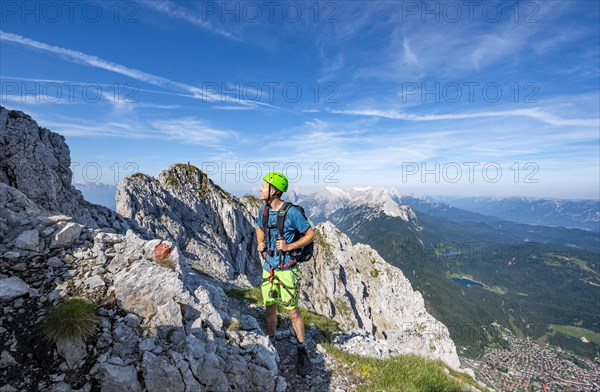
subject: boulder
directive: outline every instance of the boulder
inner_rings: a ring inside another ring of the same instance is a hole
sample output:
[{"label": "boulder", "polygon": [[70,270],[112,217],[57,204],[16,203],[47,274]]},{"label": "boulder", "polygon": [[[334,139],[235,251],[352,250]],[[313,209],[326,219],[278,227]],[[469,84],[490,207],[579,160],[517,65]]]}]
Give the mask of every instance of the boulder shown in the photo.
[{"label": "boulder", "polygon": [[22,280],[18,277],[14,276],[12,277],[4,278],[0,278],[0,301],[5,302],[13,300],[16,298],[23,296],[29,293],[29,286]]},{"label": "boulder", "polygon": [[144,381],[148,392],[179,391],[185,391],[186,389],[182,376],[178,369],[163,356],[157,356],[149,352],[145,352],[143,356],[142,365],[142,370],[144,377]]},{"label": "boulder", "polygon": [[38,251],[40,240],[39,232],[34,229],[32,230],[27,230],[23,232],[16,238],[15,243],[15,247],[21,249],[34,251]]},{"label": "boulder", "polygon": [[72,222],[66,223],[58,223],[62,226],[55,234],[53,240],[51,244],[51,248],[67,248],[71,246],[80,235],[82,230],[82,226],[76,223]]},{"label": "boulder", "polygon": [[138,375],[134,365],[127,366],[123,366],[107,363],[101,363],[92,368],[91,374],[99,381],[103,392],[142,392],[142,387],[138,380]]}]

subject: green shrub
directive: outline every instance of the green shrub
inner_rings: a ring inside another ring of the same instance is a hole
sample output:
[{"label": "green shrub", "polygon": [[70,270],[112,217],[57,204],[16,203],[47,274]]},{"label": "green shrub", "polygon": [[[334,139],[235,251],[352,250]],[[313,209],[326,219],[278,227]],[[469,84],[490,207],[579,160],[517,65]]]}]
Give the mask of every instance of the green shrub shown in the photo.
[{"label": "green shrub", "polygon": [[171,174],[167,176],[166,181],[169,185],[174,187],[180,184],[176,177]]},{"label": "green shrub", "polygon": [[55,342],[60,339],[73,339],[71,340],[84,339],[94,335],[96,324],[98,320],[96,313],[96,308],[94,304],[83,298],[75,298],[68,299],[50,312],[43,322],[42,330],[46,339],[52,342]]}]

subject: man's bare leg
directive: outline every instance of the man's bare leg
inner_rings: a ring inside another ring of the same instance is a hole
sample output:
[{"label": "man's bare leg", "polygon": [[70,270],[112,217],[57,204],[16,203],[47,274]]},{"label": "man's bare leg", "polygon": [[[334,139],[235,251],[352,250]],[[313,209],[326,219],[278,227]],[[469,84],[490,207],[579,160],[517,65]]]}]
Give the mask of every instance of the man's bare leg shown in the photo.
[{"label": "man's bare leg", "polygon": [[301,344],[304,343],[304,321],[302,316],[298,308],[289,311],[289,313],[294,331],[295,331],[297,341]]},{"label": "man's bare leg", "polygon": [[298,374],[303,377],[307,375],[311,372],[312,368],[308,354],[305,346],[304,345],[305,338],[304,333],[304,321],[300,312],[297,308],[290,311],[289,312],[293,327],[296,334],[296,338],[298,342],[297,346],[298,360],[296,368]]},{"label": "man's bare leg", "polygon": [[277,306],[278,305],[274,304],[272,305],[266,306],[266,325],[267,333],[269,337],[273,337],[274,336],[276,332],[277,322]]}]

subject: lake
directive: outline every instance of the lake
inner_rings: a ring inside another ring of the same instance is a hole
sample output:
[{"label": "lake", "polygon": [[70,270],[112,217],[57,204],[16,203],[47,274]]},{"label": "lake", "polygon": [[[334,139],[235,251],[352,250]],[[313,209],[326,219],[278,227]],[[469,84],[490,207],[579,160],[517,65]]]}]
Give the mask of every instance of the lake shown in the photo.
[{"label": "lake", "polygon": [[469,288],[473,286],[484,287],[484,286],[485,285],[480,282],[474,281],[470,279],[462,277],[463,278],[452,278],[452,281],[459,284],[464,287]]}]

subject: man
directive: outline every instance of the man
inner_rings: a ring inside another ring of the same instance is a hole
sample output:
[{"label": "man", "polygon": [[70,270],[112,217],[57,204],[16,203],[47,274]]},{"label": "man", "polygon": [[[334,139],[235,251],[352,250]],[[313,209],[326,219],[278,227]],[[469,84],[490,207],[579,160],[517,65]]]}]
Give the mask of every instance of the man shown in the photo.
[{"label": "man", "polygon": [[[256,231],[259,253],[266,253],[264,260],[262,273],[263,281],[261,288],[264,303],[266,307],[266,328],[270,339],[274,339],[277,323],[277,303],[281,304],[289,313],[296,336],[298,357],[297,368],[297,373],[302,376],[306,376],[312,369],[304,343],[304,320],[298,308],[300,269],[298,265],[288,252],[295,249],[300,249],[314,241],[315,233],[307,220],[297,207],[291,206],[287,212],[284,223],[283,233],[279,233],[277,226],[277,213],[284,203],[281,199],[281,195],[288,190],[288,179],[280,172],[271,172],[266,175],[260,190],[260,198],[266,203],[260,209],[257,221],[258,226]],[[263,214],[268,214],[267,227],[263,227]],[[297,232],[302,233],[301,237],[294,242],[294,237]]]}]

